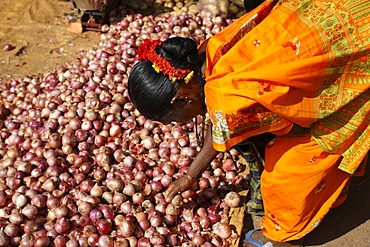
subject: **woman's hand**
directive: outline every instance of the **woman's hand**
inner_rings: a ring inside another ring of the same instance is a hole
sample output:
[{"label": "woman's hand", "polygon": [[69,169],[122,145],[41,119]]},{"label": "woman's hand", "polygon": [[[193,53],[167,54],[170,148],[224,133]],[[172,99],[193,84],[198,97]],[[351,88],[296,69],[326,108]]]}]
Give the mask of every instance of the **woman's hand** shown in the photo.
[{"label": "woman's hand", "polygon": [[209,127],[206,134],[203,147],[190,166],[187,175],[181,177],[172,183],[164,193],[165,198],[169,203],[177,193],[182,192],[189,189],[196,189],[198,179],[206,168],[208,167],[211,161],[215,158],[218,153],[212,146],[212,138],[211,127]]},{"label": "woman's hand", "polygon": [[197,185],[196,179],[193,178],[188,175],[184,175],[186,176],[183,176],[171,183],[167,189],[164,193],[165,198],[167,202],[170,202],[175,196],[177,194],[180,192],[187,191],[185,190],[191,189],[195,189]]}]

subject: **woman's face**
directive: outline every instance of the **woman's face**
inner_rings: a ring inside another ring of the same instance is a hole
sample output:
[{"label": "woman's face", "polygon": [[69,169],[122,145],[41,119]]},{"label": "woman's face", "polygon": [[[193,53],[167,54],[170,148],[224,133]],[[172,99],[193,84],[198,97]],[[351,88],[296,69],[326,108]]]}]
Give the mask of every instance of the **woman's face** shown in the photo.
[{"label": "woman's face", "polygon": [[191,120],[198,115],[203,113],[203,100],[199,81],[195,80],[198,78],[194,78],[191,82],[187,84],[183,84],[180,88],[178,92],[171,102],[172,106],[171,110],[162,118],[162,123],[167,124],[173,122],[185,123]]},{"label": "woman's face", "polygon": [[191,104],[181,108],[175,107],[171,108],[173,109],[167,113],[162,120],[162,123],[167,124],[174,122],[185,123],[191,120],[198,115],[202,113],[202,105],[196,105],[192,103],[188,103],[186,104]]}]

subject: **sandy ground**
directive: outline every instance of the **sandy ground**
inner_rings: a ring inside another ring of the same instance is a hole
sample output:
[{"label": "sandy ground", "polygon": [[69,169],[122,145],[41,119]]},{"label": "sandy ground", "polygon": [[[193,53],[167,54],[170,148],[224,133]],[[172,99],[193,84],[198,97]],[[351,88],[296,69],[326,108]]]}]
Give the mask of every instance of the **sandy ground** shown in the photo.
[{"label": "sandy ground", "polygon": [[[80,49],[87,49],[98,43],[100,34],[95,32],[73,33],[68,31],[69,24],[67,16],[77,11],[72,7],[71,2],[62,0],[0,0],[0,81],[18,77],[51,71],[60,65],[74,61]],[[370,172],[369,165],[365,177],[354,178],[347,200],[344,204],[330,212],[319,227],[305,238],[305,246],[344,247],[370,247]],[[12,44],[15,48],[11,51],[3,51],[3,47],[7,44]]]},{"label": "sandy ground", "polygon": [[[40,73],[44,73],[68,62],[74,61],[79,50],[91,47],[99,42],[100,35],[95,32],[73,33],[68,31],[68,15],[77,13],[71,2],[60,0],[0,0],[0,79],[13,78],[24,75],[30,75]],[[3,51],[3,47],[7,44],[11,44],[16,48],[11,51]]]}]

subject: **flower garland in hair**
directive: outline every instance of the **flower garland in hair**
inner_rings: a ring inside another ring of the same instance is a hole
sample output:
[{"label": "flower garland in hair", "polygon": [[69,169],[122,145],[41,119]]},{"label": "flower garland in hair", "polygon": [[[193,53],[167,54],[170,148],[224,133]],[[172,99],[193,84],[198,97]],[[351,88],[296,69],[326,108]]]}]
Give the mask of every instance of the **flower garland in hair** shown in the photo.
[{"label": "flower garland in hair", "polygon": [[155,52],[155,48],[163,42],[159,40],[153,40],[145,39],[143,44],[140,45],[137,50],[138,60],[149,60],[153,64],[152,66],[157,73],[161,72],[169,77],[172,82],[183,79],[187,83],[193,78],[194,72],[190,69],[182,69],[176,68],[168,61]]}]

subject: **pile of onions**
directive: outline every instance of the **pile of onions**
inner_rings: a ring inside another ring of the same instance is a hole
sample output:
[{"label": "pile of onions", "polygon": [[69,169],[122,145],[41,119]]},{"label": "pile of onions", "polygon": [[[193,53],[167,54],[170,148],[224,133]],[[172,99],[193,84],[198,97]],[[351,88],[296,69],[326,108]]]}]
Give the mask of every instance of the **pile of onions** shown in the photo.
[{"label": "pile of onions", "polygon": [[114,246],[176,246],[183,244],[198,246],[228,246],[228,240],[237,237],[229,225],[228,211],[230,207],[239,206],[238,198],[232,197],[232,202],[225,201],[225,195],[245,184],[245,179],[237,176],[241,168],[237,160],[239,156],[237,152],[220,153],[201,177],[196,191],[186,191],[178,195],[170,202],[166,202],[163,193],[172,181],[185,173],[199,150],[194,132],[194,123],[160,125],[145,118],[136,110],[128,98],[127,87],[127,78],[136,58],[135,50],[144,38],[163,39],[176,35],[191,37],[199,42],[215,34],[233,21],[220,17],[204,18],[184,13],[176,17],[169,13],[156,16],[131,13],[128,9],[118,8],[114,14],[125,13],[124,18],[101,36],[101,42],[89,50],[81,50],[75,62],[46,73],[11,80],[0,83],[0,246]]}]

